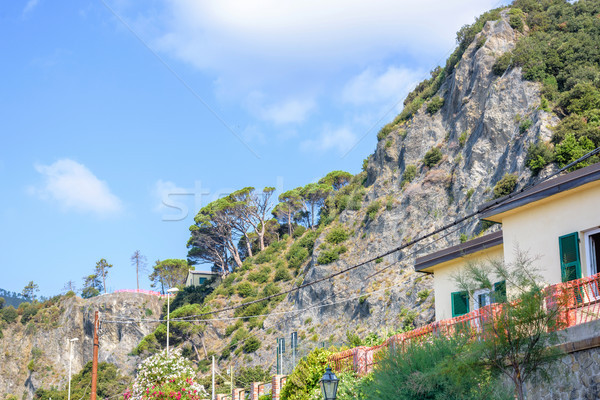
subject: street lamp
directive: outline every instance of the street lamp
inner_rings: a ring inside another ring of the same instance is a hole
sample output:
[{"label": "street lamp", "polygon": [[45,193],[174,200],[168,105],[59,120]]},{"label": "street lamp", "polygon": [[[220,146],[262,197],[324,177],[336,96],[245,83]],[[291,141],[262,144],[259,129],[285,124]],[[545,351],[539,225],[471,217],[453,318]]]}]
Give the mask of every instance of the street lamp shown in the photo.
[{"label": "street lamp", "polygon": [[327,367],[325,373],[320,381],[321,391],[325,400],[335,400],[338,386],[339,380],[332,371],[330,367]]},{"label": "street lamp", "polygon": [[80,340],[77,338],[71,338],[73,339],[69,339],[69,344],[70,348],[69,355],[69,368],[68,389],[68,400],[70,400],[71,394],[71,385],[72,365],[72,358],[73,352],[72,348],[73,346],[73,342]]},{"label": "street lamp", "polygon": [[[170,295],[167,296],[168,303],[167,322],[167,346],[166,344],[167,350],[167,358],[169,355],[169,332],[170,312]],[[168,293],[176,293],[180,290],[179,289],[175,287],[167,290]]]}]

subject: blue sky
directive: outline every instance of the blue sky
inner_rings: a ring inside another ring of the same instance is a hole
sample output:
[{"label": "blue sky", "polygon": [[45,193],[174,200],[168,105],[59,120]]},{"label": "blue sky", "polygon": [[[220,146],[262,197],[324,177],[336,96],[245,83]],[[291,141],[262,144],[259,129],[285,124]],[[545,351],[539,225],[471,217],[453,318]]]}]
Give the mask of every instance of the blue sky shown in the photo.
[{"label": "blue sky", "polygon": [[[374,151],[378,129],[398,113],[405,95],[453,50],[456,31],[486,10],[507,3],[489,0],[423,1],[390,0],[298,1],[254,0],[236,1],[156,0],[141,2],[126,0],[102,0],[71,2],[27,0],[4,2],[0,7],[0,75],[0,183],[0,288],[20,292],[31,279],[40,285],[40,295],[57,295],[70,279],[80,288],[83,276],[90,274],[100,257],[113,264],[107,284],[110,290],[136,288],[135,271],[128,258],[137,249],[148,258],[148,271],[156,259],[185,258],[188,229],[199,206],[243,186],[274,186],[283,191],[314,181],[333,169],[359,173],[363,159]],[[148,279],[142,279],[141,288],[150,288]]]}]

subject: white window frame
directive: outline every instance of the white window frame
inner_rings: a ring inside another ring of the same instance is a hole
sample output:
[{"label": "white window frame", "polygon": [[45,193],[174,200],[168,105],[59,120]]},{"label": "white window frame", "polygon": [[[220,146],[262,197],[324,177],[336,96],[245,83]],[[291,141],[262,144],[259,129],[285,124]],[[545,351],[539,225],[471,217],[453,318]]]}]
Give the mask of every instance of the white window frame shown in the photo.
[{"label": "white window frame", "polygon": [[480,295],[482,295],[487,294],[489,299],[489,304],[483,305],[486,306],[493,303],[492,302],[492,293],[493,291],[489,289],[480,289],[473,292],[473,303],[474,301],[473,310],[481,309],[481,305],[480,305],[478,300]]},{"label": "white window frame", "polygon": [[592,265],[591,261],[596,256],[592,253],[592,249],[590,243],[591,236],[600,233],[600,228],[597,228],[584,232],[584,243],[586,258],[586,268],[588,275],[586,276],[591,276],[597,274],[599,271],[598,264],[600,260],[595,260],[596,264],[596,272],[592,271]]}]

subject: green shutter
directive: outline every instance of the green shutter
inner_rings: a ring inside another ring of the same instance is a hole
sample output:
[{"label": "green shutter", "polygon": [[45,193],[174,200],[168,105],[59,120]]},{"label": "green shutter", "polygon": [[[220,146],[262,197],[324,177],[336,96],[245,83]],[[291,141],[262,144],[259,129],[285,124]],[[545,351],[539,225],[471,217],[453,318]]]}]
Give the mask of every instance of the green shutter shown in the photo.
[{"label": "green shutter", "polygon": [[495,303],[505,302],[507,297],[506,296],[506,281],[501,281],[493,284],[495,285],[493,285],[494,292],[492,301]]},{"label": "green shutter", "polygon": [[577,232],[559,237],[560,260],[561,264],[562,281],[565,282],[581,278],[581,270],[579,250],[579,242],[578,233]]},{"label": "green shutter", "polygon": [[462,291],[460,292],[454,292],[451,294],[452,308],[452,317],[463,315],[469,312],[469,297],[467,291]]}]

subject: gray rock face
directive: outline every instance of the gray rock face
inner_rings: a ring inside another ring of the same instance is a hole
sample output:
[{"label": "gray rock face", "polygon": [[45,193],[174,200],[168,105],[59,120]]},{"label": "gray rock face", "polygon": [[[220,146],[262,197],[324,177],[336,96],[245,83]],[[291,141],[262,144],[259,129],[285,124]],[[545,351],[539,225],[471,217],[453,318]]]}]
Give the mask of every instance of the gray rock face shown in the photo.
[{"label": "gray rock face", "polygon": [[99,351],[99,360],[114,363],[124,373],[132,376],[139,361],[138,357],[129,355],[143,337],[156,329],[156,323],[129,324],[116,324],[107,322],[122,318],[128,319],[159,318],[163,301],[156,296],[133,293],[116,293],[99,296],[88,300],[75,297],[64,299],[58,306],[61,311],[57,317],[30,325],[15,323],[7,325],[0,340],[0,394],[12,394],[20,398],[32,399],[35,389],[55,387],[62,388],[67,381],[69,362],[69,348],[68,339],[78,338],[73,347],[72,369],[74,374],[80,371],[85,364],[92,359],[94,311],[99,311],[102,322]]},{"label": "gray rock face", "polygon": [[[507,173],[517,174],[520,187],[534,179],[525,165],[526,151],[530,144],[541,139],[548,140],[551,134],[549,127],[559,120],[538,108],[540,101],[539,84],[521,80],[521,69],[511,69],[499,77],[493,74],[492,67],[498,56],[513,48],[520,34],[510,28],[505,12],[501,20],[488,23],[465,52],[452,74],[448,76],[436,95],[445,98],[444,106],[434,115],[427,114],[425,104],[406,126],[406,132],[395,131],[379,142],[376,151],[369,159],[366,198],[360,211],[345,211],[334,224],[341,224],[354,234],[345,244],[348,249],[337,262],[322,266],[315,261],[327,230],[316,242],[314,259],[306,266],[304,282],[310,282],[386,252],[402,244],[442,226],[470,212],[493,196],[492,188]],[[277,310],[291,312],[268,317],[263,325],[284,337],[294,330],[307,340],[343,342],[347,332],[361,335],[401,326],[421,325],[434,320],[432,284],[431,278],[413,271],[415,257],[458,243],[461,233],[471,236],[479,233],[482,224],[476,219],[471,219],[454,229],[434,236],[406,250],[386,256],[380,264],[373,262],[332,279],[301,290],[280,303]],[[435,146],[444,154],[441,162],[430,169],[423,165],[423,156]],[[411,183],[401,188],[402,175],[408,165],[417,166],[417,175]],[[383,207],[372,221],[365,217],[366,205],[378,200]],[[273,358],[274,347],[260,349],[258,355],[261,360]],[[519,128],[527,120],[531,120],[531,127],[524,129]],[[487,39],[481,47],[476,47],[481,35]]]}]

